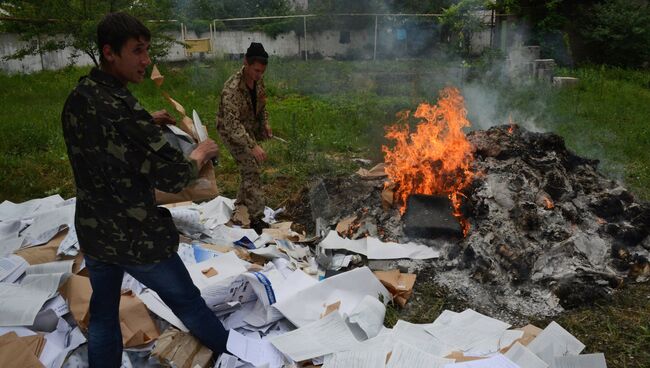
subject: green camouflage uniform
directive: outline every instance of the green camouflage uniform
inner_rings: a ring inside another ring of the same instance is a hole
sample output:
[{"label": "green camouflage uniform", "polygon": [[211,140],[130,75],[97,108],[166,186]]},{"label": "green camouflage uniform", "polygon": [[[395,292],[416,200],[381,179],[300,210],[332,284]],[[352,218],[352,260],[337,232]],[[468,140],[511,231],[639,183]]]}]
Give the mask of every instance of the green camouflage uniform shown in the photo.
[{"label": "green camouflage uniform", "polygon": [[179,192],[198,176],[197,163],[184,157],[180,151],[174,148],[163,138],[161,128],[154,123],[152,117],[121,82],[112,76],[98,69],[93,69],[89,76],[82,77],[67,99],[62,114],[63,131],[68,153],[74,176],[77,194],[75,224],[79,245],[84,254],[101,261],[120,264],[139,264],[154,263],[170,258],[177,249],[179,237],[168,210],[155,205],[154,187],[169,192]]},{"label": "green camouflage uniform", "polygon": [[225,82],[216,121],[219,134],[239,167],[240,173],[240,184],[236,204],[246,206],[251,220],[263,218],[264,202],[264,194],[262,189],[260,165],[250,151],[256,146],[258,141],[266,138],[265,127],[268,123],[268,115],[265,108],[266,94],[263,79],[256,83],[256,89],[257,103],[254,111],[250,93],[244,79],[243,68]]}]

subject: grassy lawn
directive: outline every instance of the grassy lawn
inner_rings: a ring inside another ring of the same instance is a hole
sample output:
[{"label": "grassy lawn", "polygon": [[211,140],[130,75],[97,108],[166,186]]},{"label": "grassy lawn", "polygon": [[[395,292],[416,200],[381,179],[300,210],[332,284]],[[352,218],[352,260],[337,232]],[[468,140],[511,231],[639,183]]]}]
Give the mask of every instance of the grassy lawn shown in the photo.
[{"label": "grassy lawn", "polygon": [[[395,112],[414,107],[421,101],[435,101],[439,89],[447,84],[462,85],[457,68],[430,61],[362,62],[314,61],[309,62],[272,60],[265,77],[269,94],[268,108],[275,135],[288,140],[287,144],[274,140],[264,143],[270,159],[265,165],[263,178],[271,207],[276,207],[299,192],[302,187],[316,176],[350,173],[358,168],[351,158],[382,159],[383,127],[393,122]],[[588,68],[564,72],[582,79],[578,87],[559,89],[544,85],[512,86],[497,82],[480,86],[495,100],[491,107],[501,124],[509,114],[518,123],[534,120],[536,126],[563,135],[568,146],[581,155],[602,160],[602,171],[621,180],[640,198],[650,201],[650,72]],[[25,75],[0,75],[0,200],[19,202],[56,193],[66,198],[74,195],[74,187],[60,129],[60,114],[65,98],[80,76],[86,74],[89,68],[72,68],[66,70]],[[619,293],[614,299],[591,308],[569,312],[558,321],[583,341],[590,351],[604,351],[610,367],[649,367],[650,357],[647,348],[650,344],[649,285],[634,286]],[[197,109],[212,138],[218,139],[214,125],[219,93],[225,80],[240,66],[239,62],[210,61],[183,65],[159,65],[166,79],[162,89],[168,92],[188,110]],[[421,292],[426,303],[402,316],[416,322],[427,322],[438,314],[436,309],[453,305],[439,289],[425,285]],[[235,197],[238,177],[231,156],[223,150],[216,177],[224,195]],[[131,88],[148,110],[171,109],[152,82],[146,82]],[[481,113],[469,110],[470,118]]]}]

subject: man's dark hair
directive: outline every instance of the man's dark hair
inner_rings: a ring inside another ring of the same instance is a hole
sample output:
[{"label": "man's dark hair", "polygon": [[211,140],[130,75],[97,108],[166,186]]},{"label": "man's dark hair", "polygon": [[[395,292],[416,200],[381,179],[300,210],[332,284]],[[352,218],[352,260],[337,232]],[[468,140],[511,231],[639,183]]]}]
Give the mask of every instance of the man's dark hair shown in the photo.
[{"label": "man's dark hair", "polygon": [[102,50],[104,45],[108,44],[116,54],[120,55],[121,50],[123,46],[129,38],[133,38],[138,39],[143,38],[150,42],[151,34],[148,28],[136,18],[124,12],[107,13],[97,26],[97,45],[100,55],[100,62],[105,62]]},{"label": "man's dark hair", "polygon": [[267,65],[268,61],[268,54],[261,43],[252,42],[248,48],[245,57],[248,64],[251,65],[257,62],[263,65]]}]

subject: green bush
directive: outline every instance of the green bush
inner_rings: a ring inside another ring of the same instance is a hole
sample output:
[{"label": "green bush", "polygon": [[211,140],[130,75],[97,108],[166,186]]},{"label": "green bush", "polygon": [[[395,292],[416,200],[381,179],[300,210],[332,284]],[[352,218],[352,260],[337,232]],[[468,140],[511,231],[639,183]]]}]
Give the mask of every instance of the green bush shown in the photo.
[{"label": "green bush", "polygon": [[635,67],[650,63],[650,3],[646,0],[607,0],[595,5],[589,12],[589,16],[584,18],[581,33],[590,51],[589,58],[594,62],[618,66]]}]

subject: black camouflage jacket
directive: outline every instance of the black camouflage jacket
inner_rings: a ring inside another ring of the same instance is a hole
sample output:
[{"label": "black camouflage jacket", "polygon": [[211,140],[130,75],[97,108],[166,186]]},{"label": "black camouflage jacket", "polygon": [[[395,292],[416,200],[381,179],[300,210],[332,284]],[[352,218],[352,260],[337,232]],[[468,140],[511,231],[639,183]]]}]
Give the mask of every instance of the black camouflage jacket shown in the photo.
[{"label": "black camouflage jacket", "polygon": [[89,76],[82,77],[67,99],[62,114],[63,131],[68,153],[74,176],[77,194],[75,224],[80,248],[87,256],[110,263],[129,264],[153,263],[167,259],[177,250],[179,237],[168,210],[155,206],[154,187],[169,192],[179,192],[198,176],[197,163],[186,158],[163,138],[161,128],[154,123],[152,117],[121,82],[112,76],[98,69],[93,69]]}]

